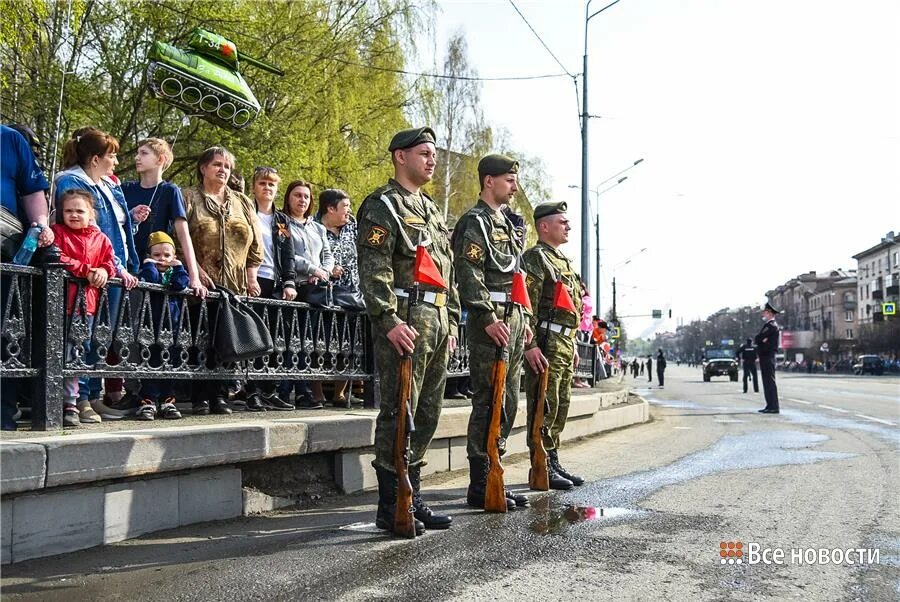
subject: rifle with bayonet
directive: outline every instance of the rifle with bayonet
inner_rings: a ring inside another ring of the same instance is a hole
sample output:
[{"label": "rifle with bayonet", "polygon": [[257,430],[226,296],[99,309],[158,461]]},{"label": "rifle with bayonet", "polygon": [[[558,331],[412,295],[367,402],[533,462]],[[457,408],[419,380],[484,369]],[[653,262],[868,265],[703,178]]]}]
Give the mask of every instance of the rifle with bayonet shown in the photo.
[{"label": "rifle with bayonet", "polygon": [[[507,512],[504,480],[503,476],[504,472],[500,462],[500,456],[499,443],[502,436],[501,427],[508,421],[505,409],[506,383],[508,363],[504,356],[505,347],[498,345],[492,371],[492,385],[491,410],[488,416],[488,423],[486,448],[489,464],[486,484],[484,509],[489,512]],[[503,319],[504,324],[508,323],[512,302],[507,302]]]},{"label": "rifle with bayonet", "polygon": [[[397,477],[397,490],[393,531],[395,535],[412,539],[416,537],[413,501],[413,489],[408,472],[411,450],[410,451],[411,434],[415,429],[412,413],[412,353],[405,352],[400,356],[398,396],[394,412],[396,421],[393,454],[394,466]],[[415,280],[409,291],[407,308],[406,323],[410,324],[412,307],[417,303],[419,294],[419,283]]]}]

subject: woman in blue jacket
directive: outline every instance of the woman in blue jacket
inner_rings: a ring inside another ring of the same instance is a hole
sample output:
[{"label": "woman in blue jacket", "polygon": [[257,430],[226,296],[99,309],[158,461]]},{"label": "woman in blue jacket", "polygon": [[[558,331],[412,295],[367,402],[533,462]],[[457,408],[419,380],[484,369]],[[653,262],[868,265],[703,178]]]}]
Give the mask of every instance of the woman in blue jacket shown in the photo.
[{"label": "woman in blue jacket", "polygon": [[[111,241],[115,257],[117,276],[121,278],[126,289],[132,289],[138,281],[135,276],[140,262],[133,239],[132,220],[123,193],[114,175],[119,145],[115,138],[94,127],[85,127],[75,131],[63,148],[63,170],[55,178],[54,198],[57,202],[67,190],[82,189],[92,192],[97,226]],[[81,379],[79,400],[89,400],[97,413],[112,418],[121,417],[122,413],[107,407],[100,399],[101,385],[99,378]],[[122,288],[110,287],[108,291],[110,321],[115,322],[121,300]],[[123,379],[106,379],[106,396],[115,402],[123,396]],[[92,348],[87,359],[90,364],[98,360],[96,353]],[[110,357],[107,361],[116,361],[117,358]]]}]

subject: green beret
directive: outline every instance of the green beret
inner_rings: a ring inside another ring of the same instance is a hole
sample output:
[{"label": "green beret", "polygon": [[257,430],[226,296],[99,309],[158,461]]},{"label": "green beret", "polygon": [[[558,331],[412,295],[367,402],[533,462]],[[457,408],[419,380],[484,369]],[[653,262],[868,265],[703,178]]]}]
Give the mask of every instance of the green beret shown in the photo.
[{"label": "green beret", "polygon": [[542,218],[557,214],[564,214],[567,210],[567,206],[566,202],[545,202],[547,203],[542,203],[536,206],[534,210],[534,220],[536,221]]},{"label": "green beret", "polygon": [[411,148],[423,143],[435,143],[436,137],[434,130],[428,127],[416,128],[403,130],[395,134],[392,139],[388,148],[389,152]]},{"label": "green beret", "polygon": [[497,176],[509,173],[518,174],[519,162],[505,155],[497,154],[491,154],[482,158],[478,165],[478,169],[479,181],[483,181],[485,176]]}]

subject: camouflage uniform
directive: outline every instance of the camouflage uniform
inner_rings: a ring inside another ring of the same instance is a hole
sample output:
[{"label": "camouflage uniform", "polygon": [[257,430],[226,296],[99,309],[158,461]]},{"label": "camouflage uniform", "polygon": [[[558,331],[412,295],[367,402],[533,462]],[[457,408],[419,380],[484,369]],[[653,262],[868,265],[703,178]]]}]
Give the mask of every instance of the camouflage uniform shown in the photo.
[{"label": "camouflage uniform", "polygon": [[[407,321],[407,299],[395,292],[411,287],[417,243],[425,245],[447,284],[453,283],[453,266],[449,239],[450,233],[433,201],[426,194],[409,192],[392,178],[386,186],[377,189],[364,200],[357,214],[358,230],[357,242],[360,285],[372,323],[374,354],[380,381],[381,404],[376,422],[374,467],[394,473],[393,454],[395,423],[394,411],[398,393],[398,354],[385,335],[397,325]],[[408,324],[418,332],[412,357],[412,411],[416,430],[411,437],[411,467],[421,465],[436,428],[441,410],[448,359],[448,335],[457,333],[459,316],[458,294],[452,286],[448,292],[441,292],[432,303],[422,300],[414,307]],[[422,292],[435,290],[423,285]]]},{"label": "camouflage uniform", "polygon": [[[502,213],[493,211],[482,199],[477,204],[462,216],[456,226],[453,239],[454,260],[461,304],[468,310],[467,339],[470,355],[469,366],[473,391],[472,408],[468,428],[467,454],[469,458],[486,458],[486,437],[492,399],[492,370],[497,348],[484,329],[496,319],[503,321],[507,303],[499,301],[498,294],[510,294],[512,277],[524,248],[524,240],[509,219]],[[501,425],[501,450],[512,428],[517,411],[524,347],[524,332],[526,315],[521,306],[513,305],[507,320],[510,330],[509,344],[504,350],[507,367],[505,398],[506,422]]]},{"label": "camouflage uniform", "polygon": [[[560,435],[566,423],[571,396],[575,339],[581,315],[581,287],[577,273],[573,269],[570,261],[562,252],[543,242],[539,242],[523,254],[523,268],[526,274],[526,283],[534,313],[531,317],[531,326],[535,335],[527,349],[541,345],[549,362],[549,376],[546,397],[549,407],[544,420],[544,446],[547,451],[558,449]],[[565,334],[539,327],[550,319],[554,298],[555,283],[560,277],[572,299],[577,313],[561,310],[552,311],[552,323],[568,330]],[[539,377],[529,367],[525,372],[528,423],[530,428],[533,418]]]}]

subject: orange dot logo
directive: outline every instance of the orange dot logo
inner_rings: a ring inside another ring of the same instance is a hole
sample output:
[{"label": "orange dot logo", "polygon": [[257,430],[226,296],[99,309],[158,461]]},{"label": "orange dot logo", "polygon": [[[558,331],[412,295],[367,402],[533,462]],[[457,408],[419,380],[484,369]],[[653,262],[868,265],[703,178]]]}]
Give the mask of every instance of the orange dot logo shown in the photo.
[{"label": "orange dot logo", "polygon": [[740,541],[721,541],[719,549],[720,563],[723,564],[742,564],[743,550],[743,543]]}]

